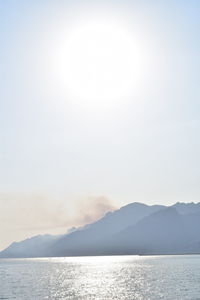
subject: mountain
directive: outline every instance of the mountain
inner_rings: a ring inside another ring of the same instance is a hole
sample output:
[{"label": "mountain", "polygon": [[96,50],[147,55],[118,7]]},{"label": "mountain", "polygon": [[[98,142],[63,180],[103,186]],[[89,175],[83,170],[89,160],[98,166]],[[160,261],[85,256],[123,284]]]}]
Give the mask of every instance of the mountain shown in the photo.
[{"label": "mountain", "polygon": [[66,235],[62,237],[54,244],[52,248],[52,252],[54,256],[79,255],[91,253],[91,249],[95,247],[93,245],[104,238],[111,236],[123,230],[131,225],[136,224],[140,220],[149,215],[157,211],[164,209],[164,206],[160,205],[156,205],[150,206],[140,203],[135,202],[123,207],[116,211],[107,213],[104,217],[97,221],[81,229]]},{"label": "mountain", "polygon": [[129,254],[171,254],[200,253],[200,203],[196,204],[192,203],[177,203],[169,207],[158,205],[149,206],[145,204],[135,202],[125,206],[113,212],[109,212],[102,219],[78,229],[74,228],[65,234],[60,236],[43,235],[34,237],[20,242],[11,244],[10,246],[0,253],[0,257],[22,257],[57,256],[94,255]]},{"label": "mountain", "polygon": [[195,203],[193,202],[189,203],[185,203],[178,202],[172,206],[179,212],[177,213],[184,214],[188,214],[193,213],[200,212],[200,203]]},{"label": "mountain", "polygon": [[[175,254],[196,253],[200,253],[200,216],[199,205],[196,206],[198,212],[190,213],[186,213],[186,208],[184,205],[184,214],[181,209],[181,213],[177,211],[176,205],[172,206],[152,214],[143,219],[136,224],[127,228],[121,232],[109,238],[109,240],[103,242],[107,245],[102,249],[104,253],[127,254]],[[188,212],[195,211],[193,205],[193,209],[188,206]]]},{"label": "mountain", "polygon": [[19,257],[17,258],[33,257],[37,257],[46,256],[49,248],[60,236],[55,236],[47,234],[45,235],[38,235],[24,240],[20,242],[15,242],[11,244],[11,245],[1,252],[0,253],[0,258]]},{"label": "mountain", "polygon": [[128,254],[161,254],[180,253],[182,250],[185,251],[187,244],[191,239],[186,226],[185,225],[184,218],[179,214],[175,208],[171,207],[152,214],[146,217],[140,221],[138,223],[127,228],[121,232],[109,238],[109,240],[103,242],[107,246],[102,248],[103,253]]}]

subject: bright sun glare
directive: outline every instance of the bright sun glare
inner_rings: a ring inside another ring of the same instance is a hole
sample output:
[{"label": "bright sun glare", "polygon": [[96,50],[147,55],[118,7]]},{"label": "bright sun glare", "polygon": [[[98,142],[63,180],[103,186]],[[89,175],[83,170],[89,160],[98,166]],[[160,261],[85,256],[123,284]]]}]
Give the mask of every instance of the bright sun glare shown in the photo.
[{"label": "bright sun glare", "polygon": [[58,63],[60,76],[67,92],[72,97],[84,101],[84,103],[110,103],[117,99],[124,97],[129,96],[139,83],[142,72],[142,64],[143,64],[140,44],[131,32],[115,23],[102,23],[95,21],[90,21],[75,28],[68,34],[59,51],[60,62]]}]

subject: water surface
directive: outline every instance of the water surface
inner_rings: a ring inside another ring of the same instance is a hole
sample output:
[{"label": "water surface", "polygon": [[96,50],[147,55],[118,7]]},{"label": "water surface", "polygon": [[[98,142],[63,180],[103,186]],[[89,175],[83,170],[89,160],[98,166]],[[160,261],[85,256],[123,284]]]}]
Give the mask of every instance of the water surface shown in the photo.
[{"label": "water surface", "polygon": [[132,300],[137,299],[150,299],[154,300],[161,299],[180,300],[191,299],[195,300],[200,299],[200,255],[192,256],[134,256],[87,257],[59,258],[23,259],[0,259],[0,299],[35,300],[43,300],[48,299],[52,300],[77,299],[81,299],[88,300],[92,299],[103,300],[116,299],[123,300],[128,299]]}]

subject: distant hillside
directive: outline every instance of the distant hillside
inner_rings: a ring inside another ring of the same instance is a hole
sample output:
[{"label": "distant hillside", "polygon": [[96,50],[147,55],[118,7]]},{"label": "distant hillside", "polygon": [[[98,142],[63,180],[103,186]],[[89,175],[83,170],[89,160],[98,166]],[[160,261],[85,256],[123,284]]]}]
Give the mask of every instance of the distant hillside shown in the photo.
[{"label": "distant hillside", "polygon": [[141,220],[136,224],[129,227],[119,233],[114,235],[104,242],[105,247],[102,248],[102,251],[109,253],[122,254],[124,253],[129,254],[152,254],[154,253],[159,254],[178,253],[182,251],[185,251],[188,241],[191,242],[191,239],[185,224],[183,216],[180,215],[175,208],[171,207],[152,214],[146,217]]},{"label": "distant hillside", "polygon": [[16,243],[11,244],[10,246],[0,253],[0,257],[34,257],[57,256],[94,255],[131,254],[140,254],[144,255],[151,254],[172,254],[195,253],[200,253],[200,203],[196,204],[192,203],[177,203],[170,207],[159,205],[149,206],[145,204],[135,202],[125,206],[113,212],[107,213],[104,217],[97,221],[84,227],[60,236],[54,236],[48,235],[38,236]]},{"label": "distant hillside", "polygon": [[95,244],[99,241],[105,238],[108,238],[113,235],[136,223],[145,217],[157,211],[162,210],[164,206],[157,205],[149,206],[139,203],[132,203],[128,205],[123,207],[118,210],[108,213],[102,218],[98,221],[86,226],[82,229],[62,237],[52,246],[52,252],[54,256],[77,255],[81,255],[91,253],[91,249],[95,248],[95,252],[99,251],[95,247]]},{"label": "distant hillside", "polygon": [[46,256],[48,251],[49,247],[51,247],[53,243],[61,237],[59,236],[54,236],[47,234],[45,235],[41,235],[35,236],[31,238],[26,239],[20,242],[15,242],[11,244],[11,245],[1,252],[0,253],[0,257],[5,257],[3,258],[12,257],[24,258],[27,257],[41,257]]},{"label": "distant hillside", "polygon": [[186,214],[200,212],[200,203],[192,203],[194,202],[188,203],[183,203],[178,202],[172,206],[175,207],[178,212],[178,213],[182,214]]}]

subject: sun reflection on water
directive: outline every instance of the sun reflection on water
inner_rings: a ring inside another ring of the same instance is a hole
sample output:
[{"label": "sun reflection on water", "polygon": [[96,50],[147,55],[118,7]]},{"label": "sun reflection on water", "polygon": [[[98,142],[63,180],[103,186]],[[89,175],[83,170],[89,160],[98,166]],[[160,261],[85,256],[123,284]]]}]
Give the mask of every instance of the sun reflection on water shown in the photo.
[{"label": "sun reflection on water", "polygon": [[[104,300],[119,299],[117,300],[148,299],[156,300],[159,299],[197,299],[200,292],[200,261],[199,256],[194,257],[186,256],[157,256],[152,257],[136,256],[95,256],[93,257],[76,257],[54,258],[21,259],[5,260],[0,260],[0,279],[1,285],[0,294],[0,298],[8,299],[27,300],[42,300],[46,299],[51,300],[80,300]],[[185,298],[180,297],[184,294]]]}]

